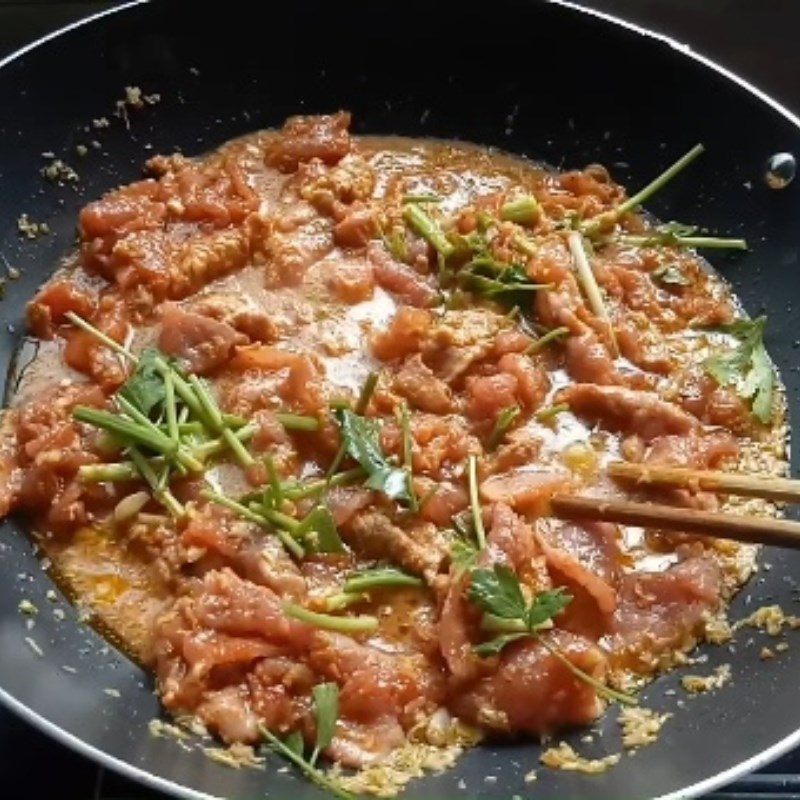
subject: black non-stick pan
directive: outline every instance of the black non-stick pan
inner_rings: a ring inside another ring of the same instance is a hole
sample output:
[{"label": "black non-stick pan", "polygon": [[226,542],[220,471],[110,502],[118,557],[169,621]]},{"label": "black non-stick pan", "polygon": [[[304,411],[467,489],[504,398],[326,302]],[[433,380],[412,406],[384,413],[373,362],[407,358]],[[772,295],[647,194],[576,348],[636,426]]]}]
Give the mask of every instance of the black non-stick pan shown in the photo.
[{"label": "black non-stick pan", "polygon": [[[114,185],[137,178],[145,158],[157,151],[199,153],[249,130],[277,125],[290,113],[351,109],[357,132],[465,139],[569,167],[602,161],[620,181],[636,188],[699,140],[708,154],[654,199],[651,210],[663,218],[699,223],[722,235],[746,236],[752,251],[711,261],[733,284],[750,313],[768,313],[768,346],[788,386],[792,424],[797,424],[800,282],[800,181],[777,191],[765,183],[765,161],[776,152],[800,152],[800,120],[728,74],[655,37],[561,5],[510,0],[479,3],[407,0],[401,3],[302,1],[250,4],[231,1],[217,4],[134,4],[65,31],[3,63],[0,75],[0,254],[22,277],[8,282],[0,310],[0,364],[9,366],[24,337],[24,304],[73,243],[76,214],[81,205]],[[128,775],[181,797],[312,798],[320,791],[269,762],[265,771],[228,769],[147,730],[159,712],[150,677],[81,621],[61,596],[56,604],[45,595],[54,587],[33,551],[22,521],[9,521],[0,530],[0,698],[24,717],[76,749]],[[706,673],[722,662],[732,664],[732,685],[681,703],[676,674],[659,679],[644,694],[645,704],[675,712],[658,741],[603,775],[590,777],[539,769],[536,784],[525,783],[524,775],[538,766],[539,746],[530,743],[482,746],[468,752],[451,772],[411,783],[407,798],[491,798],[532,797],[586,800],[695,797],[758,766],[800,742],[800,633],[778,660],[762,663],[763,634],[743,630],[733,647],[709,648],[693,671]],[[769,564],[734,602],[734,618],[764,603],[779,603],[788,612],[797,610],[800,554],[766,550],[761,562]],[[616,711],[610,711],[589,743],[578,732],[569,739],[584,755],[602,755],[620,750]],[[128,123],[112,114],[127,85],[161,95],[160,103],[130,113]],[[81,180],[59,187],[39,174],[50,151],[76,168]],[[32,242],[19,238],[15,222],[21,213],[50,225],[53,234]],[[30,632],[17,605],[25,597],[41,609]],[[106,116],[111,127],[94,128],[91,120]],[[53,615],[54,606],[67,610],[63,621]]]}]

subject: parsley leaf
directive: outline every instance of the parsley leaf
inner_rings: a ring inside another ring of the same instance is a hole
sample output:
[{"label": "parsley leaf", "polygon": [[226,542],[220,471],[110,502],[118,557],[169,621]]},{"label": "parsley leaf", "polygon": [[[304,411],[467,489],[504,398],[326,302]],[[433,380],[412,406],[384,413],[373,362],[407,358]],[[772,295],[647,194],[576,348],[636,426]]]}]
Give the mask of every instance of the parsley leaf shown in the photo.
[{"label": "parsley leaf", "polygon": [[326,506],[315,506],[301,522],[299,532],[304,535],[304,542],[311,553],[343,553],[347,551],[340,537],[335,521],[331,512]]},{"label": "parsley leaf", "polygon": [[334,683],[323,683],[315,686],[312,691],[316,724],[316,737],[315,746],[310,760],[311,764],[315,764],[320,753],[331,744],[335,733],[336,724],[339,714],[339,687]]},{"label": "parsley leaf", "polygon": [[529,636],[528,632],[517,632],[519,633],[502,634],[490,640],[477,645],[473,647],[473,652],[481,658],[488,658],[499,654],[507,644]]},{"label": "parsley leaf", "polygon": [[471,574],[471,582],[469,590],[469,600],[486,613],[505,619],[525,619],[527,612],[527,605],[519,583],[515,575],[509,568],[497,563],[492,570],[482,569],[474,569]]},{"label": "parsley leaf", "polygon": [[452,563],[455,567],[458,574],[472,567],[477,557],[479,551],[474,543],[467,539],[462,537],[458,537],[453,541],[450,551],[450,558]]},{"label": "parsley leaf", "polygon": [[680,269],[676,264],[671,264],[659,267],[651,273],[652,278],[661,284],[668,286],[689,286],[692,282]]},{"label": "parsley leaf", "polygon": [[391,499],[409,502],[408,480],[406,471],[389,463],[381,448],[379,437],[379,426],[376,421],[358,415],[348,409],[338,409],[336,414],[346,452],[362,466],[368,475],[364,486],[381,492]]},{"label": "parsley leaf", "polygon": [[302,734],[299,730],[295,730],[285,737],[283,741],[284,746],[291,752],[300,757],[303,757],[304,747],[304,742]]},{"label": "parsley leaf", "polygon": [[526,621],[528,628],[532,630],[542,625],[550,622],[550,620],[566,608],[574,598],[559,587],[551,591],[543,592],[536,595],[527,610]]},{"label": "parsley leaf", "polygon": [[118,394],[133,405],[141,413],[149,416],[153,410],[158,408],[164,403],[166,396],[166,390],[164,378],[157,364],[158,359],[166,360],[157,350],[148,349],[140,357],[136,369],[132,375],[119,389]]},{"label": "parsley leaf", "polygon": [[750,401],[752,413],[761,423],[768,424],[772,416],[775,376],[773,368],[763,343],[763,338],[767,317],[762,316],[754,320],[738,319],[732,323],[711,328],[709,330],[734,336],[739,342],[738,346],[732,351],[716,354],[705,360],[704,369],[721,385],[733,386],[740,397]]}]

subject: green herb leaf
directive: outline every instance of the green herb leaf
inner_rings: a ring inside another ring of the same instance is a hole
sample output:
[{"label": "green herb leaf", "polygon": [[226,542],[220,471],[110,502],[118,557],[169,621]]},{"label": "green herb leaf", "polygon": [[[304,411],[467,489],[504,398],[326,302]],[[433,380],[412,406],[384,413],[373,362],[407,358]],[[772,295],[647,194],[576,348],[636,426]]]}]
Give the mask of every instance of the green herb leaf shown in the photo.
[{"label": "green herb leaf", "polygon": [[472,649],[475,654],[482,658],[488,658],[497,655],[502,651],[504,647],[510,643],[530,635],[526,632],[502,634],[490,640],[474,646]]},{"label": "green herb leaf", "polygon": [[316,685],[312,691],[316,724],[316,740],[310,763],[315,764],[320,753],[331,744],[335,733],[336,724],[339,714],[339,688],[337,684],[328,682]]},{"label": "green herb leaf", "polygon": [[526,617],[526,622],[529,628],[533,630],[542,625],[549,622],[569,605],[573,598],[560,587],[553,590],[537,593],[527,610]]},{"label": "green herb leaf", "polygon": [[379,426],[376,421],[360,416],[347,409],[340,409],[336,414],[346,452],[362,466],[367,474],[366,486],[384,494],[389,498],[408,502],[410,498],[408,487],[407,472],[390,464],[383,453],[379,441]]},{"label": "green herb leaf", "polygon": [[772,416],[775,376],[773,369],[763,343],[763,337],[767,318],[763,316],[754,320],[740,319],[729,324],[715,327],[708,330],[732,335],[740,341],[734,350],[709,357],[704,364],[705,370],[721,385],[733,386],[739,396],[750,401],[752,413],[761,423],[768,424]]},{"label": "green herb leaf", "polygon": [[313,553],[346,553],[346,548],[339,534],[335,521],[331,512],[326,506],[317,506],[303,519],[298,530],[304,537],[304,543],[309,551]]},{"label": "green herb leaf", "polygon": [[459,574],[472,567],[477,557],[479,552],[476,546],[466,538],[460,537],[454,540],[450,549],[450,553],[451,563],[455,566],[456,570]]},{"label": "green herb leaf", "polygon": [[651,274],[652,278],[663,285],[672,286],[689,286],[693,282],[682,272],[678,266],[674,264],[662,266],[655,270]]},{"label": "green herb leaf", "polygon": [[518,580],[513,572],[508,567],[495,563],[493,570],[476,568],[472,570],[469,592],[469,601],[485,612],[504,619],[525,619],[527,612],[527,605]]},{"label": "green herb leaf", "polygon": [[166,398],[166,389],[163,374],[157,363],[164,358],[156,350],[150,349],[142,353],[134,373],[128,379],[119,390],[118,394],[130,403],[143,414],[148,415],[162,406]]},{"label": "green herb leaf", "polygon": [[283,743],[285,747],[293,753],[302,758],[304,753],[304,741],[302,733],[298,730],[292,732],[284,738]]}]

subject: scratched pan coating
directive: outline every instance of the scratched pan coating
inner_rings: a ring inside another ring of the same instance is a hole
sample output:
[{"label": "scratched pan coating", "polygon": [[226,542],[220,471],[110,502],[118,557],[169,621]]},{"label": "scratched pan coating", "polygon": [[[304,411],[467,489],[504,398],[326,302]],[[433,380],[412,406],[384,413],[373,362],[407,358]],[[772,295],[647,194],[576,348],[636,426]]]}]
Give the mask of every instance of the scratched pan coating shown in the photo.
[{"label": "scratched pan coating", "polygon": [[[797,274],[800,233],[800,182],[776,192],[764,180],[765,161],[776,151],[800,152],[800,120],[739,81],[658,38],[561,5],[507,0],[486,4],[427,2],[334,4],[301,0],[276,7],[227,2],[212,14],[181,3],[133,5],[76,26],[0,64],[0,253],[23,274],[9,285],[0,307],[0,364],[8,368],[23,334],[24,305],[73,242],[78,208],[110,187],[136,179],[147,156],[153,151],[199,153],[246,131],[278,125],[288,114],[350,109],[358,132],[463,139],[569,167],[600,161],[626,186],[639,186],[699,140],[707,146],[707,154],[648,205],[658,217],[700,223],[721,235],[745,236],[753,250],[739,257],[712,256],[711,261],[732,283],[749,314],[769,314],[767,345],[788,387],[791,424],[797,421],[800,285]],[[148,722],[160,713],[149,676],[80,621],[62,598],[66,619],[57,622],[49,611],[51,580],[43,572],[19,521],[10,520],[0,533],[0,698],[29,721],[106,765],[179,797],[314,799],[320,791],[269,761],[266,771],[232,770],[148,732]],[[524,775],[539,764],[536,744],[479,747],[466,754],[452,771],[412,783],[403,796],[415,800],[463,797],[508,799],[516,794],[563,800],[608,800],[697,796],[765,763],[800,742],[800,645],[764,665],[757,656],[765,639],[740,635],[736,651],[710,647],[703,673],[724,662],[732,665],[733,685],[678,705],[665,691],[676,686],[680,672],[659,679],[644,692],[644,704],[676,712],[657,742],[603,775],[589,777],[540,769],[536,784],[525,784]],[[734,602],[734,617],[767,602],[796,610],[800,553],[767,550],[761,559],[769,564]],[[130,127],[110,116],[128,84],[161,94],[161,103],[131,115]],[[583,754],[600,756],[620,750],[615,710],[602,719],[591,745],[567,736]],[[47,150],[65,158],[81,175],[76,188],[51,186],[39,174]],[[33,242],[19,240],[15,222],[22,212],[50,224],[53,234]],[[32,632],[44,655],[32,651],[17,604],[24,596],[43,609]],[[101,139],[103,148],[79,158],[74,146]],[[103,115],[114,119],[109,129],[93,130],[90,121]]]}]

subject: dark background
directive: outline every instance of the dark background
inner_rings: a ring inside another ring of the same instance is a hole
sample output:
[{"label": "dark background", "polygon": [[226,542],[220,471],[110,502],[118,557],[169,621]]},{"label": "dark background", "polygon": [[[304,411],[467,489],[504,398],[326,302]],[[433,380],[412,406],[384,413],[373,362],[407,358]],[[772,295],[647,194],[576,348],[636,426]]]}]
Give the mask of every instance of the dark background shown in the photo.
[{"label": "dark background", "polygon": [[[780,101],[795,113],[800,113],[800,56],[800,0],[590,0],[579,4],[618,16],[667,35],[722,64]],[[90,800],[120,798],[155,800],[158,796],[97,767],[20,722],[0,708],[0,798],[13,795],[28,798],[48,797],[54,800]],[[0,58],[49,32],[82,17],[116,5],[109,2],[11,2],[0,0]],[[714,800],[770,800],[774,798],[800,798],[800,754],[792,754],[775,763],[762,775],[741,781],[726,791],[713,795]],[[211,13],[207,4],[198,4],[194,13]],[[663,97],[663,103],[680,103],[678,98]],[[193,3],[187,3],[187,13],[192,13]]]}]

